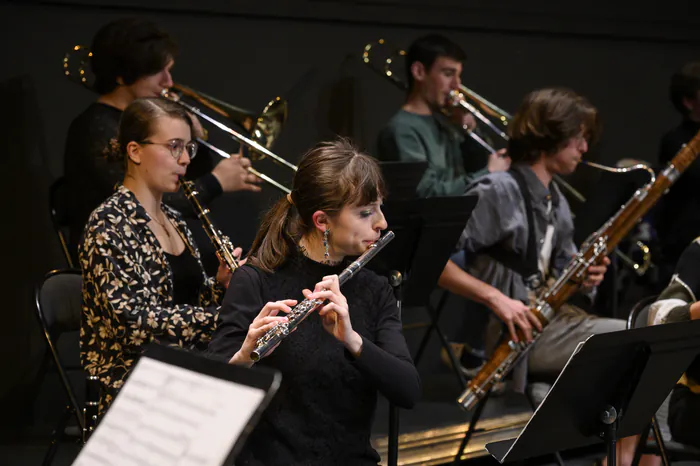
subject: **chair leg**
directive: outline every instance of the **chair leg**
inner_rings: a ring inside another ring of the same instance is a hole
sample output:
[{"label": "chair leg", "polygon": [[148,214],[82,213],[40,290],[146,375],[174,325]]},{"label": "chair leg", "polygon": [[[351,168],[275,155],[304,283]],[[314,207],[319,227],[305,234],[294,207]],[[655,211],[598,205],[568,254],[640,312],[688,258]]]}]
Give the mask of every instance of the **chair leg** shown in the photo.
[{"label": "chair leg", "polygon": [[558,465],[559,466],[565,466],[564,463],[564,462],[558,450],[555,452],[554,453],[555,459]]},{"label": "chair leg", "polygon": [[641,433],[638,441],[636,446],[631,466],[638,466],[642,456],[644,448],[646,444],[650,429],[651,425],[647,425]]},{"label": "chair leg", "polygon": [[659,427],[658,422],[655,415],[652,416],[651,427],[654,433],[656,443],[659,450],[659,456],[661,456],[663,465],[665,466],[669,466],[669,460],[664,440]]},{"label": "chair leg", "polygon": [[73,414],[73,409],[69,406],[67,406],[63,414],[59,420],[56,427],[52,433],[50,444],[41,466],[50,466],[53,461],[55,455],[59,444],[64,435],[64,433],[68,420]]}]

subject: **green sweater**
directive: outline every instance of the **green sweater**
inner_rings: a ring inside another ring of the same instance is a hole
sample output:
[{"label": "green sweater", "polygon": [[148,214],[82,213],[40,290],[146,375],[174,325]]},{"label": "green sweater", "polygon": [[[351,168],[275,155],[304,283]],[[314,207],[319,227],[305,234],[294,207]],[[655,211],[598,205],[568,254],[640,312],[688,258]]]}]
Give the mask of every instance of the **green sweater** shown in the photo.
[{"label": "green sweater", "polygon": [[422,198],[433,197],[462,195],[471,182],[489,172],[485,169],[466,174],[462,157],[461,145],[465,135],[440,114],[421,115],[399,110],[391,119],[379,135],[377,153],[379,159],[385,161],[428,161],[428,166],[416,189],[417,196]]}]

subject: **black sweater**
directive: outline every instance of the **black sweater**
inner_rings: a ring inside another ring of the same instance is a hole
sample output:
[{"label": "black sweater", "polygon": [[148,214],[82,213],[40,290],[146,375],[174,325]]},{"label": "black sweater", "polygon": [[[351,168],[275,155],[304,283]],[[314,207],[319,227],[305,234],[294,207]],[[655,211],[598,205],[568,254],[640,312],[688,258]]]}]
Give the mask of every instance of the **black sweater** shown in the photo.
[{"label": "black sweater", "polygon": [[[348,301],[352,327],[364,338],[360,356],[356,359],[331,335],[325,331],[316,312],[311,315],[267,357],[257,363],[280,371],[283,375],[281,386],[237,460],[238,465],[376,465],[380,458],[369,442],[378,391],[398,406],[411,408],[420,396],[420,381],[401,330],[401,322],[394,296],[387,280],[364,268],[340,289]],[[322,276],[341,273],[343,266],[325,266],[300,255],[296,255],[272,275],[248,265],[236,270],[229,285],[220,314],[218,325],[208,350],[221,357],[230,358],[241,348],[251,322],[267,302],[285,299],[303,300],[302,288],[312,289]]]}]

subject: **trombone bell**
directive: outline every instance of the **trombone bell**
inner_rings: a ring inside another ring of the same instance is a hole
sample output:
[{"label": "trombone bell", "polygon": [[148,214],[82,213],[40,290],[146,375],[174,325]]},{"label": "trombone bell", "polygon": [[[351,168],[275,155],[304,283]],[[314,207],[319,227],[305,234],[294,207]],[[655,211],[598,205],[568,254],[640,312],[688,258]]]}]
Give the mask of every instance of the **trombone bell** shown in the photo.
[{"label": "trombone bell", "polygon": [[[251,131],[252,139],[268,149],[272,146],[279,136],[283,125],[286,121],[288,112],[288,106],[287,102],[279,97],[274,97],[265,107],[257,119],[255,125]],[[265,155],[255,151],[256,156],[254,160],[259,160],[265,157]]]},{"label": "trombone bell", "polygon": [[[194,115],[210,123],[250,149],[251,153],[259,153],[269,157],[274,161],[297,171],[297,167],[286,160],[270,151],[268,147],[278,136],[287,113],[286,103],[279,97],[271,101],[258,119],[251,138],[239,133],[220,121],[208,115],[197,108],[181,100],[178,95],[167,89],[161,90],[161,96],[178,104]],[[265,181],[288,194],[288,189],[268,176],[249,168],[249,171]],[[188,92],[192,94],[191,97],[208,107],[212,106],[221,107],[212,103],[198,92],[188,88]],[[229,156],[226,152],[203,140],[198,141],[208,147],[216,153],[224,157]],[[257,140],[262,138],[262,143]]]}]

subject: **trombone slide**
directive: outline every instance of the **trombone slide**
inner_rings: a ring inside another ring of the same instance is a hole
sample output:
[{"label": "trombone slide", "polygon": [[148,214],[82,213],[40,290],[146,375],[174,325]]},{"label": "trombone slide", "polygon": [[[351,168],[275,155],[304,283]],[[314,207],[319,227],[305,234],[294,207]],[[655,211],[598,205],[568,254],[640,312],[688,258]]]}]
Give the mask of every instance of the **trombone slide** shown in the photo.
[{"label": "trombone slide", "polygon": [[[286,194],[290,194],[291,190],[285,186],[266,175],[251,167],[247,167],[247,171],[252,174],[282,191]],[[230,158],[230,154],[206,141],[200,138],[196,138],[197,142],[207,147],[222,157],[226,158]]]}]

